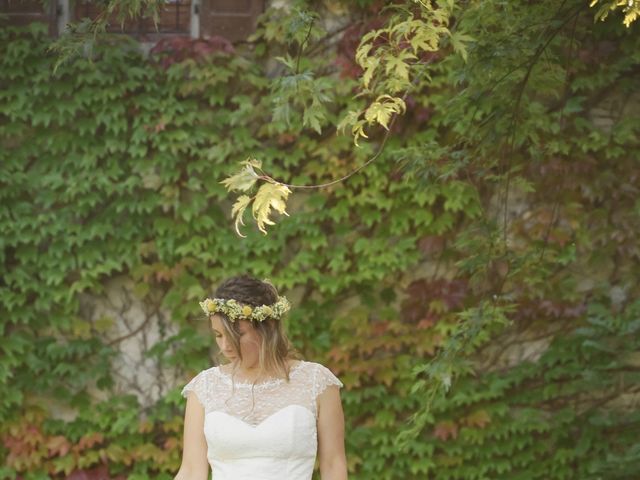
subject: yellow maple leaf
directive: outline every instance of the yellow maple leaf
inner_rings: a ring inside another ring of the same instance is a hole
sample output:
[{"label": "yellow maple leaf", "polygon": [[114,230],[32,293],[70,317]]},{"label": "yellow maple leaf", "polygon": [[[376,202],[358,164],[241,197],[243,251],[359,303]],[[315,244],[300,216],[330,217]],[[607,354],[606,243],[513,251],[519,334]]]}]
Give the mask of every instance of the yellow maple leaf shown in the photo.
[{"label": "yellow maple leaf", "polygon": [[252,208],[252,212],[260,231],[266,235],[265,225],[274,225],[274,222],[270,220],[271,208],[282,214],[287,215],[286,210],[286,199],[291,192],[289,188],[282,184],[269,182],[263,184],[259,189],[255,197]]},{"label": "yellow maple leaf", "polygon": [[386,129],[388,130],[388,125],[392,114],[397,114],[404,113],[406,106],[404,101],[400,98],[387,95],[381,95],[369,106],[365,112],[365,120],[370,123],[376,122],[382,125]]},{"label": "yellow maple leaf", "polygon": [[225,179],[220,183],[224,184],[228,191],[232,191],[236,190],[243,191],[247,191],[251,189],[259,178],[259,175],[256,173],[255,168],[261,169],[261,162],[255,159],[248,159],[242,163],[245,165],[240,172]]},{"label": "yellow maple leaf", "polygon": [[235,229],[239,236],[246,237],[240,231],[240,225],[244,226],[243,218],[244,212],[252,199],[247,195],[242,195],[238,197],[232,208],[231,214],[235,219]]}]

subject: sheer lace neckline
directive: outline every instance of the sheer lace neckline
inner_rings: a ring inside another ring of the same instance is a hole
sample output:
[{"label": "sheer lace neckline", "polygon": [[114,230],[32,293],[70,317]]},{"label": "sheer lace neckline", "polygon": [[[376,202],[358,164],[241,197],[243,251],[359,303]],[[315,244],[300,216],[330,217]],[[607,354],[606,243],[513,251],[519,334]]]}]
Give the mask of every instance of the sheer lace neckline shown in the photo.
[{"label": "sheer lace neckline", "polygon": [[[282,378],[274,378],[257,383],[241,380],[232,380],[232,374],[222,371],[222,366],[214,367],[219,377],[226,383],[230,385],[232,384],[237,387],[262,388],[278,385],[286,381]],[[295,365],[290,366],[289,373],[290,380],[305,362],[303,360],[299,360]]]}]

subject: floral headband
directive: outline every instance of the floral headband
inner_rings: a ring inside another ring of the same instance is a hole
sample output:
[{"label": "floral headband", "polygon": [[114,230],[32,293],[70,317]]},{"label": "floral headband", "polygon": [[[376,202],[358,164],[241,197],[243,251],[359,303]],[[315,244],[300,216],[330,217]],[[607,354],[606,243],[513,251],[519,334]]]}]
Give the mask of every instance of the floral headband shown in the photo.
[{"label": "floral headband", "polygon": [[263,305],[255,307],[242,304],[233,299],[208,298],[199,303],[203,311],[209,316],[218,313],[224,313],[230,321],[234,322],[238,319],[242,319],[261,322],[268,318],[272,318],[279,320],[290,308],[290,302],[283,296],[279,296],[277,302],[272,305]]}]

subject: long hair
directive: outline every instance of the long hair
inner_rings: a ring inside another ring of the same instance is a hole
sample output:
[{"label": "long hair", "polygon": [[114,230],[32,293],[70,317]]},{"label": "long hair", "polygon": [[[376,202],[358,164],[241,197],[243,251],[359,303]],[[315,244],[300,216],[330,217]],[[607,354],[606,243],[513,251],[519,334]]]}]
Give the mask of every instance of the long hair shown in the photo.
[{"label": "long hair", "polygon": [[[252,325],[260,337],[259,356],[259,376],[268,375],[289,380],[289,359],[299,358],[299,354],[295,350],[288,339],[280,320],[272,318],[267,318],[263,321],[251,321]],[[255,307],[263,305],[272,305],[278,300],[278,293],[275,287],[266,281],[261,281],[247,274],[227,279],[216,290],[215,297],[228,300],[233,299],[240,303]],[[240,346],[240,335],[238,323],[230,321],[227,316],[218,312],[224,329],[237,355],[242,360]]]}]

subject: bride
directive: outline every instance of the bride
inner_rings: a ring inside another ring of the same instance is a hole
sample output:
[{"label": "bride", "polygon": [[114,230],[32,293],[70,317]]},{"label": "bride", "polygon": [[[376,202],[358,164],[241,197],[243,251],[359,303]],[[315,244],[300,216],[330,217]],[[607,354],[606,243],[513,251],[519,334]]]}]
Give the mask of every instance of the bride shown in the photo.
[{"label": "bride", "polygon": [[181,391],[187,400],[184,424],[184,442],[181,466],[174,480],[207,480],[210,466],[213,480],[311,480],[317,455],[322,480],[346,480],[347,474],[344,440],[344,419],[339,390],[343,385],[330,370],[320,364],[299,359],[287,339],[280,320],[289,307],[288,299],[280,296],[271,284],[246,275],[228,279],[219,286],[213,299],[209,298],[200,303],[211,324],[220,351],[229,363],[200,371]]}]

